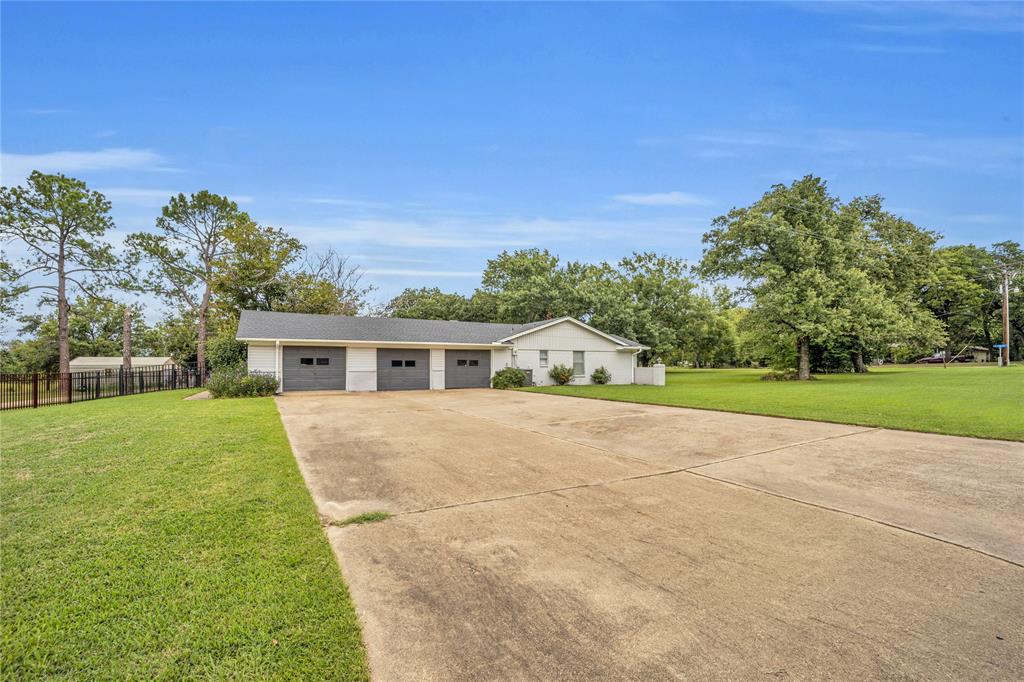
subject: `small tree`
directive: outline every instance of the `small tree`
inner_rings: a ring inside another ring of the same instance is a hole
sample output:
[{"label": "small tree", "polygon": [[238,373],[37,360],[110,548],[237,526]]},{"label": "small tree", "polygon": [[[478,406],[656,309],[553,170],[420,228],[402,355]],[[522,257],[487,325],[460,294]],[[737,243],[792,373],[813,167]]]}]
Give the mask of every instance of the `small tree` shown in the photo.
[{"label": "small tree", "polygon": [[[12,298],[34,289],[43,290],[55,302],[57,310],[59,372],[70,372],[69,323],[69,296],[71,288],[93,298],[109,285],[123,282],[124,269],[109,244],[99,240],[114,224],[109,214],[110,204],[101,193],[89,190],[84,182],[58,174],[45,174],[35,170],[29,177],[25,187],[0,187],[0,237],[5,243],[20,242],[27,252],[20,264],[0,263],[3,278],[14,285],[3,289],[3,307],[14,308]],[[38,284],[28,281],[28,277],[49,279]]]}]

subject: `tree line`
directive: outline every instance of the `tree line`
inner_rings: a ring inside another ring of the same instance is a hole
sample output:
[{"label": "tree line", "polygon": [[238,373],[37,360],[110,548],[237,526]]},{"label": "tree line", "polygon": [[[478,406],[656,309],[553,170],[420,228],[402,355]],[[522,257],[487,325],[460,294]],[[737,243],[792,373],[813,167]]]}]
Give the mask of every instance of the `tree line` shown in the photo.
[{"label": "tree line", "polygon": [[[826,182],[812,176],[772,188],[757,201],[716,218],[704,238],[703,258],[694,265],[668,254],[636,252],[613,263],[565,262],[545,249],[506,250],[487,261],[478,289],[467,295],[430,288],[407,289],[380,306],[369,303],[373,288],[362,281],[360,270],[335,250],[313,251],[283,230],[257,223],[228,198],[205,191],[171,197],[155,220],[154,231],[131,234],[117,248],[103,239],[113,226],[109,201],[77,179],[34,172],[23,187],[0,188],[0,236],[27,254],[16,262],[0,261],[4,279],[0,300],[5,314],[19,316],[22,338],[6,344],[0,356],[5,371],[65,370],[71,355],[117,355],[127,303],[117,301],[119,294],[148,292],[162,298],[169,312],[151,327],[135,309],[130,331],[137,354],[170,355],[183,362],[220,365],[243,359],[245,348],[233,340],[241,309],[518,323],[569,316],[649,346],[640,359],[696,366],[774,366],[794,369],[800,379],[821,371],[864,371],[872,360],[908,361],[941,347],[950,356],[968,344],[990,346],[1000,339],[1000,272],[1014,272],[1010,309],[1015,358],[1024,334],[1021,281],[1024,258],[1018,243],[1007,241],[990,246],[938,246],[940,235],[886,211],[880,196],[859,197],[844,203],[829,193]],[[42,289],[46,313],[18,314],[18,300],[34,288]]]}]

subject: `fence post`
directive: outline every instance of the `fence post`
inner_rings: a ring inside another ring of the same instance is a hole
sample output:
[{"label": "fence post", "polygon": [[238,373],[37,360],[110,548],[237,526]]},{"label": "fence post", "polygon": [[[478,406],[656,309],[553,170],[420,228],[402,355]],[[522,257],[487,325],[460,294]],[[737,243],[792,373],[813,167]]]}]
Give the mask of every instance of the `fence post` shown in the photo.
[{"label": "fence post", "polygon": [[172,389],[177,389],[177,379],[176,366],[172,365],[171,370],[171,379]]},{"label": "fence post", "polygon": [[67,396],[67,402],[70,404],[73,400],[73,374],[69,372],[60,376],[66,376]]},{"label": "fence post", "polygon": [[139,369],[139,393],[145,393],[145,383],[144,370]]},{"label": "fence post", "polygon": [[38,373],[33,373],[32,380],[32,407],[37,409],[38,405],[38,398],[39,378]]},{"label": "fence post", "polygon": [[101,385],[100,371],[97,370],[95,374],[94,395],[94,399],[98,399],[100,396],[100,383]]}]

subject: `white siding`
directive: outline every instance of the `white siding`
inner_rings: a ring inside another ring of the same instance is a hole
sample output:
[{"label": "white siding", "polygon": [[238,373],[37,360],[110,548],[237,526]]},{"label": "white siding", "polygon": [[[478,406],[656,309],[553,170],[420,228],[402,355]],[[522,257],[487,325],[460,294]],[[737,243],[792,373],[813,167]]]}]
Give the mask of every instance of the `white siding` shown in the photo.
[{"label": "white siding", "polygon": [[[548,374],[549,370],[558,363],[573,368],[573,351],[584,351],[585,376],[573,378],[573,384],[590,384],[590,373],[599,367],[605,366],[612,374],[611,384],[630,384],[633,379],[632,368],[635,362],[632,351],[619,350],[620,346],[607,338],[570,322],[563,322],[529,334],[514,340],[517,367],[532,370],[534,382],[538,385],[550,385],[554,383]],[[548,350],[548,367],[540,367],[540,350]]]},{"label": "white siding", "polygon": [[377,391],[377,348],[359,348],[347,347],[346,352],[346,391]]},{"label": "white siding", "polygon": [[443,390],[445,387],[445,349],[430,349],[430,389],[437,390]]},{"label": "white siding", "polygon": [[249,372],[276,373],[276,357],[274,345],[257,345],[249,343],[248,347],[247,358],[247,367]]},{"label": "white siding", "polygon": [[491,376],[493,377],[496,372],[506,367],[512,366],[512,356],[511,349],[495,349],[491,351]]},{"label": "white siding", "polygon": [[515,339],[516,348],[536,350],[546,349],[551,350],[615,350],[620,347],[612,341],[572,322],[565,321]]}]

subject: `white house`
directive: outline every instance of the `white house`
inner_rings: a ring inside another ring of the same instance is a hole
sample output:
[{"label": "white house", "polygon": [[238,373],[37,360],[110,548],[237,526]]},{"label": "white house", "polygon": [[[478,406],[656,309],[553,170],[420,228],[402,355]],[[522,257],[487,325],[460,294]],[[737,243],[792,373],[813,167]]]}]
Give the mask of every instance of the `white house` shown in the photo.
[{"label": "white house", "polygon": [[611,383],[626,384],[637,382],[636,355],[646,348],[637,342],[601,331],[575,319],[563,318],[518,325],[513,324],[301,314],[245,310],[241,315],[236,339],[248,343],[248,370],[275,374],[283,391],[316,390],[362,391],[488,387],[493,373],[508,366],[531,370],[534,383],[541,385],[553,383],[547,373],[552,366],[561,364],[574,368],[573,384],[588,384],[592,371],[603,366],[611,372]]}]

